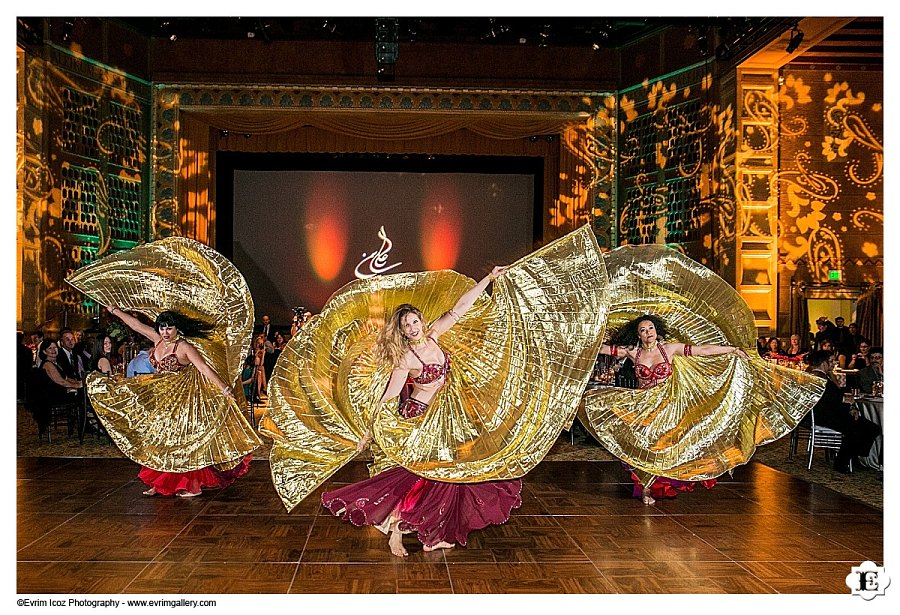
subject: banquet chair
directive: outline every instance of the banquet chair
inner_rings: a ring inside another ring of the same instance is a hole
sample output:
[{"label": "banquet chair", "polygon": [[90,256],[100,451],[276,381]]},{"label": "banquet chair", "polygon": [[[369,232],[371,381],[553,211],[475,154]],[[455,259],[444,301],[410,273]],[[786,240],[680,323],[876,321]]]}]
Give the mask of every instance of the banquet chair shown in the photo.
[{"label": "banquet chair", "polygon": [[[815,424],[814,411],[811,411],[792,432],[788,457],[792,459],[797,450],[800,440],[805,439],[807,443],[808,461],[807,468],[811,469],[814,453],[817,448],[838,452],[842,443],[842,434],[835,430]],[[852,473],[852,459],[849,466]]]}]

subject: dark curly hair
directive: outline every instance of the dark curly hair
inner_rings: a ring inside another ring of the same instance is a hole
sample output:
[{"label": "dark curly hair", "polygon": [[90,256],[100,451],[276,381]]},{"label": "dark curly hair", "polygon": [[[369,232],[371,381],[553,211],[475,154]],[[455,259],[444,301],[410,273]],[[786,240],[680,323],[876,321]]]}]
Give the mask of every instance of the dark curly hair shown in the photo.
[{"label": "dark curly hair", "polygon": [[664,339],[668,337],[668,330],[664,322],[657,316],[648,314],[644,314],[633,319],[621,327],[611,335],[609,344],[618,346],[631,347],[639,346],[640,340],[638,333],[638,327],[641,322],[646,321],[652,322],[656,330],[657,338]]},{"label": "dark curly hair", "polygon": [[167,310],[160,313],[157,317],[155,323],[155,327],[157,331],[162,327],[175,326],[178,331],[184,336],[189,338],[193,337],[208,338],[215,326],[198,319],[191,318],[174,311]]}]

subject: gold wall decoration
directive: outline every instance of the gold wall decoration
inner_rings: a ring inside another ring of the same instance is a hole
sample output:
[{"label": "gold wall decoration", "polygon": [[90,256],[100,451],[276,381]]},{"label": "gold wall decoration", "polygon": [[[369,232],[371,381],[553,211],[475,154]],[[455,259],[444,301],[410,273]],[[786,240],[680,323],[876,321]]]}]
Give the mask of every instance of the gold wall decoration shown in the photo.
[{"label": "gold wall decoration", "polygon": [[667,76],[645,81],[641,84],[621,91],[618,98],[619,140],[617,219],[617,244],[665,243],[685,253],[715,270],[723,254],[723,246],[733,239],[734,219],[734,184],[728,173],[734,146],[733,108],[717,104],[714,79],[706,63]]},{"label": "gold wall decoration", "polygon": [[837,271],[841,284],[861,287],[883,281],[884,251],[883,230],[884,218],[883,73],[879,71],[847,71],[796,70],[788,66],[783,71],[780,92],[781,159],[773,190],[777,190],[780,206],[778,255],[782,286],[789,285],[792,279],[801,284],[827,283],[830,271]]},{"label": "gold wall decoration", "polygon": [[41,58],[17,47],[17,217],[20,223],[17,234],[17,327],[29,330],[37,328],[56,330],[61,327],[88,328],[97,308],[63,281],[74,270],[108,252],[127,248],[147,239],[147,202],[150,196],[147,147],[150,128],[149,86],[66,50],[47,44]]},{"label": "gold wall decoration", "polygon": [[770,69],[738,69],[738,144],[736,156],[736,176],[738,216],[735,232],[736,289],[752,310],[757,327],[774,328],[777,320],[778,290],[777,283],[777,242],[778,197],[770,188],[778,169],[779,117],[777,90],[777,71]]}]

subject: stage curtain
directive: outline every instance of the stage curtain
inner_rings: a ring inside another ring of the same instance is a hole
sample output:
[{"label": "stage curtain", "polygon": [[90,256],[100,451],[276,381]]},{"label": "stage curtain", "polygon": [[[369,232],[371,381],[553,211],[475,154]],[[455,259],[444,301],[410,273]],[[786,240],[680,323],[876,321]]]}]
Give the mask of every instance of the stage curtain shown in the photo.
[{"label": "stage curtain", "polygon": [[589,220],[592,160],[590,150],[581,137],[587,132],[588,118],[572,114],[486,113],[452,113],[381,110],[364,111],[191,109],[180,114],[180,180],[176,189],[182,215],[184,234],[214,245],[215,187],[215,152],[222,151],[282,153],[396,153],[464,155],[529,156],[544,158],[543,188],[545,243],[571,231]]},{"label": "stage curtain", "polygon": [[224,111],[202,110],[189,112],[184,115],[196,119],[214,128],[242,134],[259,135],[272,135],[309,126],[352,137],[388,141],[431,138],[465,129],[491,139],[518,139],[535,135],[557,134],[574,121],[570,114],[547,118],[541,115],[518,114],[479,114],[474,117],[458,113],[436,113],[360,111],[316,111],[286,112],[282,110]]},{"label": "stage curtain", "polygon": [[870,339],[872,346],[883,346],[883,288],[882,284],[876,284],[858,300],[856,308],[856,316],[859,334]]}]

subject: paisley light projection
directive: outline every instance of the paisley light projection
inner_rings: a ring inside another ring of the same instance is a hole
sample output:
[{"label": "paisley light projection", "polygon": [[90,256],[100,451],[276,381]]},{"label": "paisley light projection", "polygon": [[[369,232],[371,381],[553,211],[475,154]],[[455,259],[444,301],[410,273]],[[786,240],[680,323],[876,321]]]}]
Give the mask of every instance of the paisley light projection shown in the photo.
[{"label": "paisley light projection", "polygon": [[882,76],[850,71],[812,71],[792,70],[787,73],[779,94],[782,125],[790,129],[782,131],[782,162],[772,191],[777,191],[781,205],[779,256],[781,267],[791,276],[802,266],[801,278],[813,282],[828,282],[830,270],[838,270],[845,284],[871,283],[883,280],[884,249],[883,240],[884,210],[883,184],[884,180],[884,118]]},{"label": "paisley light projection", "polygon": [[593,367],[607,313],[603,294],[596,291],[606,285],[606,271],[592,231],[586,225],[511,265],[494,284],[492,295],[483,294],[457,324],[440,338],[442,347],[452,355],[451,377],[424,415],[408,420],[399,417],[394,399],[376,408],[392,368],[376,361],[372,353],[375,337],[396,306],[404,302],[416,304],[429,322],[446,312],[475,281],[452,271],[394,274],[351,282],[332,297],[321,314],[313,317],[282,351],[269,385],[269,416],[275,428],[262,431],[275,440],[270,457],[274,485],[289,511],[356,454],[356,445],[370,416],[375,412],[376,470],[399,464],[424,477],[451,482],[473,482],[521,477],[537,464],[572,420]]},{"label": "paisley light projection", "polygon": [[824,392],[824,380],[804,372],[767,363],[756,353],[754,316],[736,290],[710,270],[674,250],[661,246],[623,246],[604,255],[610,282],[605,294],[610,300],[608,326],[612,331],[641,314],[654,314],[664,320],[671,335],[669,340],[687,343],[734,345],[746,350],[749,360],[731,354],[711,357],[673,357],[673,375],[655,388],[639,390],[610,387],[587,391],[581,419],[594,436],[612,453],[632,466],[647,485],[650,475],[686,480],[713,478],[748,461],[758,445],[776,440],[790,432]]}]

